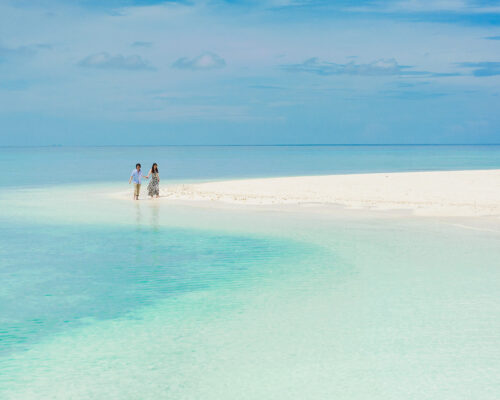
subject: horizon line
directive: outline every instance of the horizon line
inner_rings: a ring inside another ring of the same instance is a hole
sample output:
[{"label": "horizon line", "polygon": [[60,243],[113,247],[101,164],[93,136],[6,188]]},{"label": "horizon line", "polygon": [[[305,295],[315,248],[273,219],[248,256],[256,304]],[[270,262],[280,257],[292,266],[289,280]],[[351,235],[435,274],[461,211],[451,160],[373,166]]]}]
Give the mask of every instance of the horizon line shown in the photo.
[{"label": "horizon line", "polygon": [[319,143],[289,144],[283,143],[281,144],[159,144],[155,145],[133,144],[82,145],[78,144],[70,145],[55,144],[47,145],[0,145],[0,148],[69,148],[73,147],[84,148],[107,147],[344,147],[360,147],[364,146],[369,147],[398,146],[430,146],[500,146],[500,143],[419,143],[415,144],[401,143],[385,143],[381,144],[371,143],[364,143],[360,144],[352,143],[347,143],[343,144],[337,143]]}]

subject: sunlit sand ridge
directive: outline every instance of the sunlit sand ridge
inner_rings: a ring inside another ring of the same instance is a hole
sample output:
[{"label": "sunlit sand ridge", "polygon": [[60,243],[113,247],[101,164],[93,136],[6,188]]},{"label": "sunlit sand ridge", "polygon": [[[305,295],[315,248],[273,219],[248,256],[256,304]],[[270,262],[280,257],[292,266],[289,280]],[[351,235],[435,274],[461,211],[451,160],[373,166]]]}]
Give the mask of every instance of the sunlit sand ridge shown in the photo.
[{"label": "sunlit sand ridge", "polygon": [[313,203],[338,204],[350,208],[360,208],[396,210],[409,210],[418,215],[461,216],[473,216],[500,215],[500,170],[477,170],[473,171],[451,171],[338,175],[291,177],[237,180],[170,186],[162,191],[162,197],[169,199],[190,200],[205,200],[247,204],[290,204]]}]

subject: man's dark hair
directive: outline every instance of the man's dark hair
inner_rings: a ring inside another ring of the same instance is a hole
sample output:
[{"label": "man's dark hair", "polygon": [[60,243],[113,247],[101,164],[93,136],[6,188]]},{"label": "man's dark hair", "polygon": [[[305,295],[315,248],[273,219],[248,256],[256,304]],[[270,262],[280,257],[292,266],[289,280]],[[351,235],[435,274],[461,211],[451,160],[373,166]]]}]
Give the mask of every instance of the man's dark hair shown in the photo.
[{"label": "man's dark hair", "polygon": [[136,165],[137,168],[138,166],[141,167],[141,165],[142,164],[138,163]]}]

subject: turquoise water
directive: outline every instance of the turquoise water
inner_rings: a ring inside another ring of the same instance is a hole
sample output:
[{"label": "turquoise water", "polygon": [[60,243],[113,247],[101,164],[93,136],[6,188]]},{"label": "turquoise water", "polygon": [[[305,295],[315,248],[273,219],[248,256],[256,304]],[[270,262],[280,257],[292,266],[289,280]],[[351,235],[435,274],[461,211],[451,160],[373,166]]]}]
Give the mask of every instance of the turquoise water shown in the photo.
[{"label": "turquoise water", "polygon": [[4,231],[5,236],[0,253],[3,281],[9,283],[2,288],[2,329],[0,339],[3,345],[0,352],[12,352],[30,348],[33,343],[58,331],[81,325],[81,319],[105,320],[119,317],[137,308],[152,304],[157,300],[186,293],[210,289],[219,285],[237,285],[256,272],[251,263],[259,262],[259,268],[267,267],[279,257],[291,257],[301,251],[301,247],[292,249],[282,241],[206,232],[200,232],[176,228],[165,229],[158,227],[122,227],[118,229],[105,226],[46,226],[13,223],[7,226]]},{"label": "turquoise water", "polygon": [[[3,155],[24,165],[36,165],[45,159],[53,174],[40,186],[41,168],[29,168],[18,174],[0,195],[0,399],[378,399],[497,399],[500,392],[500,268],[500,227],[484,229],[482,221],[415,218],[334,210],[328,215],[306,210],[279,212],[273,209],[209,208],[145,200],[136,203],[109,197],[111,192],[127,190],[129,149],[1,149],[1,164],[11,165]],[[498,148],[445,148],[440,158],[437,149],[404,149],[344,149],[341,164],[328,163],[336,149],[287,148],[273,161],[280,148],[265,149],[204,148],[182,149],[198,160],[212,160],[215,153],[230,152],[222,157],[248,166],[255,158],[263,161],[248,174],[265,175],[293,174],[297,160],[320,160],[303,164],[303,173],[347,171],[359,172],[370,163],[356,158],[365,151],[369,160],[379,159],[374,169],[383,167],[383,152],[396,152],[386,168],[397,170],[432,168],[438,161],[450,168],[496,168]],[[166,168],[172,179],[209,179],[240,174],[232,162],[208,168],[192,167],[178,155],[177,163],[187,168],[177,176],[174,169]],[[87,162],[98,163],[97,183],[91,183]],[[119,184],[114,166],[127,163],[124,182]],[[59,169],[73,159],[69,170]]]},{"label": "turquoise water", "polygon": [[320,174],[410,171],[433,170],[487,169],[500,168],[500,145],[472,146],[399,146],[210,146],[94,147],[62,147],[0,148],[0,170],[9,172],[4,186],[24,186],[71,183],[122,181],[127,179],[136,162],[140,162],[147,171],[155,161],[159,164],[162,178],[172,180],[199,180],[229,178],[309,175]]}]

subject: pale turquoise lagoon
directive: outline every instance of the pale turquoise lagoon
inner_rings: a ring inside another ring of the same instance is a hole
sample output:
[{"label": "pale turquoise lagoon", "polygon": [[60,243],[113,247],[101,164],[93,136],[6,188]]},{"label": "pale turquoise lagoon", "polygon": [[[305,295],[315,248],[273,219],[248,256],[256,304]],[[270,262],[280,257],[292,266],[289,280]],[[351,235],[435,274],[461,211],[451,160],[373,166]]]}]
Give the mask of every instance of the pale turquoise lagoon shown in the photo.
[{"label": "pale turquoise lagoon", "polygon": [[[210,207],[151,201],[132,202],[109,197],[109,193],[130,189],[126,181],[136,159],[124,165],[131,149],[49,149],[0,149],[0,163],[14,179],[0,194],[0,399],[496,399],[500,397],[500,227],[481,228],[489,221],[421,218],[388,213],[349,212],[332,209],[327,217],[316,209],[291,208],[281,212],[273,208]],[[359,161],[361,151],[381,167],[386,156],[388,170],[405,170],[404,158],[411,159],[412,168],[440,169],[500,168],[500,147],[428,148],[378,148],[303,148],[282,149],[234,148],[183,149],[173,165],[186,165],[182,172],[169,167],[164,184],[172,180],[201,180],[232,176],[264,176],[301,174],[369,171],[369,161]],[[206,161],[215,158],[237,160],[234,150],[246,165],[260,157],[256,172],[240,173],[229,165],[191,169],[183,157]],[[152,149],[162,169],[161,149]],[[297,159],[310,161],[297,167]],[[123,183],[118,182],[118,171],[124,176]],[[30,168],[18,170],[25,162]]]}]

